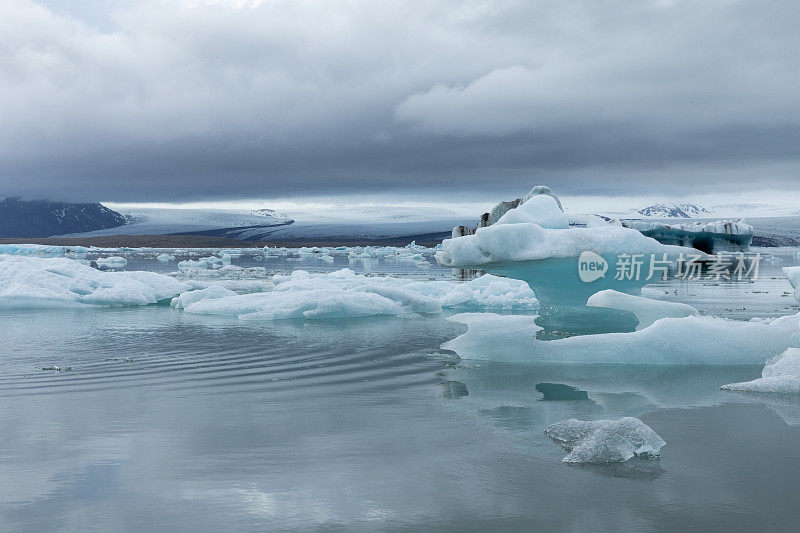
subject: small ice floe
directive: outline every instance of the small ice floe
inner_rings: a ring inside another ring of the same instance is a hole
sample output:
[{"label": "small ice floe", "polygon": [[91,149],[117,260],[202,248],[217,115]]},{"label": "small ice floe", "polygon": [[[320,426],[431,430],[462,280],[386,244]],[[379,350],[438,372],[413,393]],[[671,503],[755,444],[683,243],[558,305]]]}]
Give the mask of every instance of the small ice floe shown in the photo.
[{"label": "small ice floe", "polygon": [[660,455],[660,450],[666,443],[655,431],[637,418],[626,417],[615,420],[584,421],[571,419],[550,425],[545,430],[545,434],[558,442],[569,452],[562,460],[567,463],[608,463],[623,462],[635,457],[656,457]]},{"label": "small ice floe", "polygon": [[103,269],[120,269],[124,268],[127,264],[127,260],[125,258],[118,256],[109,256],[111,257],[99,258],[95,260],[97,267]]},{"label": "small ice floe", "polygon": [[157,256],[156,259],[161,262],[169,262],[174,260],[176,256],[166,253],[162,253]]},{"label": "small ice floe", "polygon": [[791,347],[779,355],[767,361],[762,371],[762,377],[751,381],[727,384],[722,386],[721,390],[770,394],[800,395],[800,348]]}]

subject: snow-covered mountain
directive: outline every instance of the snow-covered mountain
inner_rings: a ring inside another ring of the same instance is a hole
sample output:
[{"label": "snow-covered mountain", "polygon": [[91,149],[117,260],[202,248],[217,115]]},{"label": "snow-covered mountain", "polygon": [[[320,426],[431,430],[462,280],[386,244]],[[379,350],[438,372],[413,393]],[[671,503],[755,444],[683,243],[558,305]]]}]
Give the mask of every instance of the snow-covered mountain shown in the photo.
[{"label": "snow-covered mountain", "polygon": [[637,211],[641,215],[649,217],[670,218],[689,218],[706,216],[711,214],[711,211],[702,206],[690,203],[674,204],[662,204],[648,206]]},{"label": "snow-covered mountain", "polygon": [[0,198],[0,237],[45,237],[56,234],[82,232],[119,227],[127,222],[121,214],[98,203],[77,203],[55,202],[43,200],[24,200],[20,198]]}]

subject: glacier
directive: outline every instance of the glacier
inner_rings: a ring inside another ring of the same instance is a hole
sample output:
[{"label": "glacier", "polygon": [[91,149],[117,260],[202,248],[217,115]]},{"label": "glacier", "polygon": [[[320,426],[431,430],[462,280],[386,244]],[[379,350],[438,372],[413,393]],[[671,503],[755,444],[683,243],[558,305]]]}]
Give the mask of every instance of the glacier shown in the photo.
[{"label": "glacier", "polygon": [[656,457],[660,455],[660,450],[666,443],[655,431],[640,420],[632,417],[626,417],[615,420],[604,420],[586,421],[571,419],[550,425],[545,429],[545,433],[564,447],[569,453],[562,460],[566,463],[601,463],[624,462],[636,456],[643,457]]}]

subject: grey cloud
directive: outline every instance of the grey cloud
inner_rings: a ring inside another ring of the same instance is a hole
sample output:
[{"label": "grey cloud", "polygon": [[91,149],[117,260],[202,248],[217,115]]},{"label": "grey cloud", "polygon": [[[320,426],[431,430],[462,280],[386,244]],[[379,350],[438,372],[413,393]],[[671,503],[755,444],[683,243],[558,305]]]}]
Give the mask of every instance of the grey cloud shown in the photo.
[{"label": "grey cloud", "polygon": [[459,186],[478,194],[495,187],[511,194],[534,183],[550,183],[565,193],[670,192],[719,187],[748,189],[756,176],[762,186],[791,187],[799,171],[800,111],[796,95],[800,82],[799,5],[789,1],[691,1],[437,2],[183,2],[177,1],[43,3],[9,0],[0,9],[0,195],[124,201],[174,201],[341,193],[415,191],[422,195]]}]

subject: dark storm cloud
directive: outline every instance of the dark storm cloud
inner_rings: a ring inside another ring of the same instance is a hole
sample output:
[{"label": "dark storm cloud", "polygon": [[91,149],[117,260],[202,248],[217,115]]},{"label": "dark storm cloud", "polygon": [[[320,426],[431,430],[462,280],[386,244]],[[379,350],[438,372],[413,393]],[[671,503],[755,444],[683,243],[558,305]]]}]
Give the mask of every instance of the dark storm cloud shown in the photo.
[{"label": "dark storm cloud", "polygon": [[570,194],[668,193],[761,187],[790,188],[800,172],[800,63],[799,6],[792,1],[703,1],[421,2],[143,1],[39,4],[12,0],[0,8],[0,195],[127,201],[174,201],[340,193],[503,189],[513,193],[534,183],[548,183]]}]

